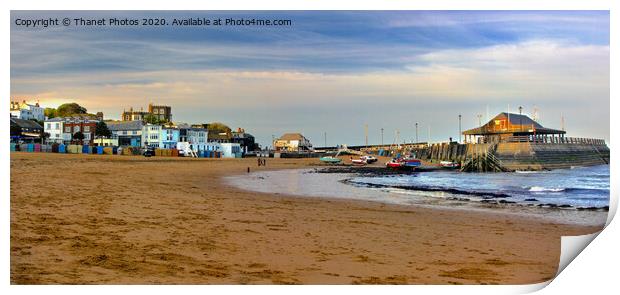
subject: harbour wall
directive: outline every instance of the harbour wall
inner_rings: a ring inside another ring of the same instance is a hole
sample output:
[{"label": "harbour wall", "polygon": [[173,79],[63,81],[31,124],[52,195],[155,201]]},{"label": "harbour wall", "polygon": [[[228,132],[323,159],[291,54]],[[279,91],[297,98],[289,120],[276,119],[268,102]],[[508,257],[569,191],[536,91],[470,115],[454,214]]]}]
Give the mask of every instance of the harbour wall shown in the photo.
[{"label": "harbour wall", "polygon": [[422,146],[411,146],[395,147],[390,149],[374,148],[370,147],[361,149],[361,151],[390,157],[396,157],[400,155],[410,154],[417,158],[428,162],[451,161],[463,164],[470,159],[491,153],[506,170],[545,170],[567,168],[574,166],[589,166],[609,163],[610,151],[603,140],[582,138],[566,138],[561,140],[531,140],[507,141],[492,143],[469,143],[461,144],[454,142],[439,143]]}]

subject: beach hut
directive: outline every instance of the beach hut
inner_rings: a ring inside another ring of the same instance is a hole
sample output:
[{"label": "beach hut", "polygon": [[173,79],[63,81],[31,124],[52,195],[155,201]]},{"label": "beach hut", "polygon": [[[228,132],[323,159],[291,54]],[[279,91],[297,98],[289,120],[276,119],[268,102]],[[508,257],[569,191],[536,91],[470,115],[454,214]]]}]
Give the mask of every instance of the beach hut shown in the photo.
[{"label": "beach hut", "polygon": [[92,153],[92,149],[91,151],[90,146],[86,145],[83,145],[81,151],[83,152],[81,153],[88,154]]},{"label": "beach hut", "polygon": [[66,153],[66,146],[63,144],[59,144],[58,147],[58,153]]},{"label": "beach hut", "polygon": [[16,151],[16,144],[14,143],[10,143],[10,151]]},{"label": "beach hut", "polygon": [[104,154],[104,147],[102,146],[97,146],[96,148],[96,152],[99,156],[100,155]]},{"label": "beach hut", "polygon": [[176,149],[171,149],[171,156],[174,157],[179,157],[179,151]]},{"label": "beach hut", "polygon": [[112,154],[116,154],[114,155],[118,154],[118,147],[114,146],[112,148]]}]

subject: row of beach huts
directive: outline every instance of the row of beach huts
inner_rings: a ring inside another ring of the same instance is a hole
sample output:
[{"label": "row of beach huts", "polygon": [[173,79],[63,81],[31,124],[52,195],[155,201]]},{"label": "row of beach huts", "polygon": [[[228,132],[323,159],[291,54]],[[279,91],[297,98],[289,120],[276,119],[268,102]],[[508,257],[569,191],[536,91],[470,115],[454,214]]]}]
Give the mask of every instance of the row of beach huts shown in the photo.
[{"label": "row of beach huts", "polygon": [[[136,155],[143,155],[144,149],[137,147],[97,146],[71,144],[67,145],[63,144],[44,144],[30,143],[22,144],[10,143],[10,152],[42,152],[68,154],[85,154],[108,155],[123,155],[127,156]],[[223,158],[222,152],[218,151],[214,151],[204,150],[196,152],[191,155],[186,155],[181,151],[177,149],[154,149],[153,156],[164,157],[171,157],[190,156],[202,158]]]}]

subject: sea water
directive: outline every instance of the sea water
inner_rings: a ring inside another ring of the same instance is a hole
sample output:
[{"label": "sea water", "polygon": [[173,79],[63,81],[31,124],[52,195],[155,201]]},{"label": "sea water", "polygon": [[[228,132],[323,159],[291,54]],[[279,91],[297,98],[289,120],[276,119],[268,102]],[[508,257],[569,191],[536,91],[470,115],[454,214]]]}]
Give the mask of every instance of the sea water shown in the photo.
[{"label": "sea water", "polygon": [[513,203],[525,205],[536,205],[542,207],[553,207],[583,209],[605,209],[609,206],[610,188],[610,172],[608,164],[599,166],[579,167],[546,171],[530,171],[507,173],[465,173],[453,171],[415,173],[403,175],[372,177],[355,177],[347,181],[353,185],[422,192],[440,192],[444,198],[459,198],[465,200],[493,203]]},{"label": "sea water", "polygon": [[605,224],[609,202],[610,190],[608,165],[535,172],[484,173],[466,173],[455,171],[422,172],[391,175],[360,175],[353,173],[321,173],[319,169],[304,169],[265,171],[236,176],[227,177],[228,183],[246,190],[293,196],[345,199],[377,202],[399,205],[461,210],[479,210],[539,217],[557,222],[575,224],[596,225]]}]

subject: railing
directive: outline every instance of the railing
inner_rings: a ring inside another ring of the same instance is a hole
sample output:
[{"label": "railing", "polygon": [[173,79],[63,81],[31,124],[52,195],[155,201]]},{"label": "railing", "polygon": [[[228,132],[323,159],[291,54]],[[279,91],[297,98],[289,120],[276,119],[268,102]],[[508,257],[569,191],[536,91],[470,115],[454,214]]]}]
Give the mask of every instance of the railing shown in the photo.
[{"label": "railing", "polygon": [[577,144],[600,145],[605,145],[605,140],[601,139],[588,138],[566,137],[539,136],[538,136],[530,135],[532,136],[514,136],[503,138],[498,142],[529,142],[534,143],[557,144]]}]

